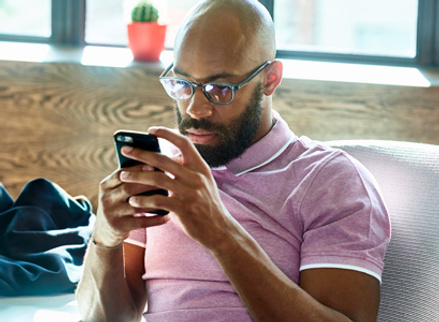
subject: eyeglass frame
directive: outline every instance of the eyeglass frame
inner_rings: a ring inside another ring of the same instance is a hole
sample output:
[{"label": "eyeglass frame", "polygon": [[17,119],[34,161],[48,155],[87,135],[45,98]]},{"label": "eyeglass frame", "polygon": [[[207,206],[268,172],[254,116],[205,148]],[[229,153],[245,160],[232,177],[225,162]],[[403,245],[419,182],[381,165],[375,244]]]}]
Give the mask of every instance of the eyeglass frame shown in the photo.
[{"label": "eyeglass frame", "polygon": [[[236,91],[242,88],[254,78],[266,67],[272,63],[271,61],[267,60],[246,78],[241,82],[237,84],[230,83],[228,82],[214,81],[202,83],[192,81],[184,78],[178,77],[165,77],[171,70],[175,63],[171,63],[162,73],[159,77],[159,81],[165,89],[166,93],[173,99],[179,101],[189,101],[194,96],[196,88],[201,87],[205,96],[207,97],[209,101],[215,104],[220,105],[227,105],[231,104],[234,100],[236,95]],[[165,80],[180,80],[189,83],[191,90],[191,94],[189,98],[183,99],[178,99],[173,97],[169,95],[165,85]],[[226,102],[220,102],[213,100],[205,89],[207,85],[211,85],[212,84],[223,85],[231,87],[232,92],[232,96],[230,101]]]}]

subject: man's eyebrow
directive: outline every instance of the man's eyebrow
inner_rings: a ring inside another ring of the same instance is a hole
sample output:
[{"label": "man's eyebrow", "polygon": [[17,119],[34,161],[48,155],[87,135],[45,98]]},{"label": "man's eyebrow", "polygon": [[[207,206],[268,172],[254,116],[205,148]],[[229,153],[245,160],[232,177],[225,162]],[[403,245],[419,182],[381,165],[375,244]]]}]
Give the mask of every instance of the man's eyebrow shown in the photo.
[{"label": "man's eyebrow", "polygon": [[[224,72],[216,74],[207,77],[206,80],[209,81],[213,81],[217,79],[224,78],[226,78],[235,76],[237,76],[230,73]],[[185,72],[181,71],[177,68],[174,66],[173,70],[175,74],[178,74],[188,78],[189,78],[193,77]]]}]

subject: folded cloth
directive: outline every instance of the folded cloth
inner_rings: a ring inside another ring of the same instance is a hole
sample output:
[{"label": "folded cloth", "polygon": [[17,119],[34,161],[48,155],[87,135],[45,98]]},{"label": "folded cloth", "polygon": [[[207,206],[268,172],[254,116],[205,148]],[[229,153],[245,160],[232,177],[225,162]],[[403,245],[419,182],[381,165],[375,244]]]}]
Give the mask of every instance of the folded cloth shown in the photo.
[{"label": "folded cloth", "polygon": [[44,179],[37,179],[28,183],[14,203],[4,187],[0,186],[0,296],[33,295],[44,295],[67,292],[73,292],[82,272],[83,257],[92,232],[95,217],[92,212],[92,206],[86,198],[76,199],[72,197],[56,184]]},{"label": "folded cloth", "polygon": [[9,209],[13,204],[13,200],[10,196],[5,189],[1,183],[0,186],[0,213],[1,213]]}]

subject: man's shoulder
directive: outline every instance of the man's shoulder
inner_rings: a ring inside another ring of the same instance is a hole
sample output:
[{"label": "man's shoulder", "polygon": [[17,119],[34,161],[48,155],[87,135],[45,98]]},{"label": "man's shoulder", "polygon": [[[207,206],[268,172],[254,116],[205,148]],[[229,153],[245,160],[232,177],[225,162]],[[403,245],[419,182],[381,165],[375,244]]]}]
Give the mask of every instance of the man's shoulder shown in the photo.
[{"label": "man's shoulder", "polygon": [[322,166],[334,159],[342,163],[346,162],[350,162],[345,152],[339,149],[330,146],[323,142],[311,139],[305,136],[301,136],[295,140],[290,143],[289,152],[291,153],[290,157],[293,161],[301,163],[308,164],[316,166]]},{"label": "man's shoulder", "polygon": [[288,172],[294,175],[295,179],[300,181],[303,185],[305,183],[312,184],[318,178],[330,181],[334,180],[351,181],[360,178],[370,180],[371,176],[368,170],[357,160],[341,149],[334,148],[324,142],[313,140],[307,137],[303,136],[292,142],[284,154],[279,161],[284,166],[289,169]]}]

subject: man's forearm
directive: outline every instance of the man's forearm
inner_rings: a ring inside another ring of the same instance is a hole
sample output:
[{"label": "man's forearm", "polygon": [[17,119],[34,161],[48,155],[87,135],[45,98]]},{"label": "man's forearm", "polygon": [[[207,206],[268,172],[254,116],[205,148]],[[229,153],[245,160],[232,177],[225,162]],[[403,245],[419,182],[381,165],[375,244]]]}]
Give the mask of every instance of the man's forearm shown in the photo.
[{"label": "man's forearm", "polygon": [[111,250],[100,248],[90,242],[84,262],[84,272],[77,290],[77,296],[79,308],[83,321],[139,321],[143,310],[138,308],[135,303],[125,278],[124,260],[123,247]]}]

